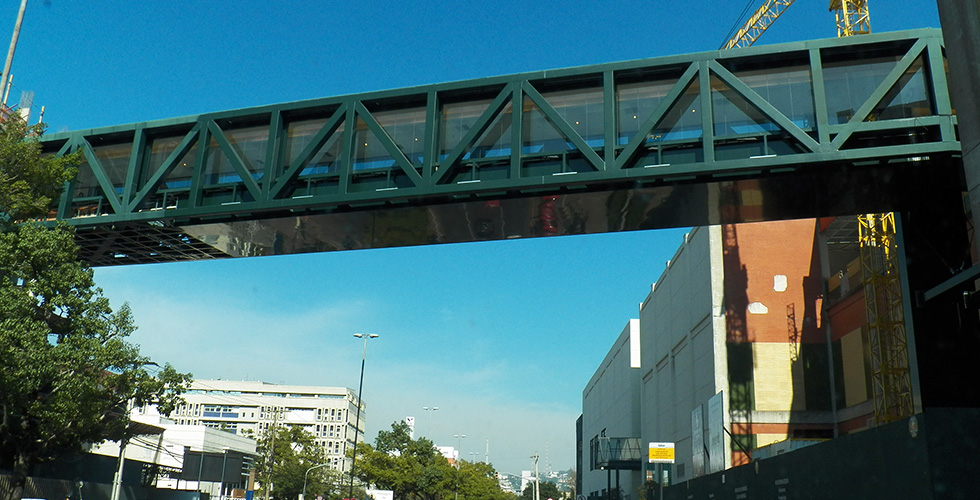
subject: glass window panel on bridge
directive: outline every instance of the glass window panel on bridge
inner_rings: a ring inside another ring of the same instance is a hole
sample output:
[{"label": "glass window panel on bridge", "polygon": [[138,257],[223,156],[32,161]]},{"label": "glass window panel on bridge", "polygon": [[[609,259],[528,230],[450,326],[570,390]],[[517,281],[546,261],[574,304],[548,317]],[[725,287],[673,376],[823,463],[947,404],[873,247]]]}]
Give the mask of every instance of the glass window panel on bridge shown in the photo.
[{"label": "glass window panel on bridge", "polygon": [[[349,187],[350,192],[377,191],[409,187],[414,185],[399,165],[393,154],[370,128],[362,117],[358,116],[355,127],[353,174]],[[406,127],[399,132],[401,140],[411,135],[411,127]],[[388,133],[389,138],[398,146],[397,140]],[[388,119],[392,118],[389,114]]]},{"label": "glass window panel on bridge", "polygon": [[291,165],[312,141],[315,135],[321,131],[328,121],[328,117],[315,119],[289,122],[286,127],[284,149],[286,166]]},{"label": "glass window panel on bridge", "polygon": [[571,90],[547,91],[541,91],[543,97],[568,124],[575,131],[583,138],[588,145],[594,148],[603,148],[604,142],[603,91],[601,86]]},{"label": "glass window panel on bridge", "polygon": [[[189,197],[189,192],[193,175],[193,167],[197,154],[197,144],[195,143],[173,164],[171,169],[162,177],[157,187],[142,200],[137,210],[158,210],[178,208],[182,200],[186,201]],[[149,152],[139,176],[138,189],[142,190],[155,174],[162,168],[167,167],[166,162],[185,138],[185,134],[149,138]]]},{"label": "glass window panel on bridge", "polygon": [[211,137],[208,147],[207,158],[204,169],[204,177],[206,186],[237,183],[241,181],[240,176],[222,150],[216,138]]},{"label": "glass window panel on bridge", "polygon": [[618,124],[617,130],[618,144],[625,145],[638,131],[640,126],[660,104],[660,102],[677,83],[676,79],[630,83],[620,84],[616,86]]},{"label": "glass window panel on bridge", "polygon": [[266,166],[266,157],[269,134],[269,123],[263,123],[259,125],[245,128],[233,128],[221,127],[226,139],[244,163],[244,166],[255,180],[259,180],[263,177]]},{"label": "glass window panel on bridge", "polygon": [[491,97],[487,99],[477,100],[455,103],[447,103],[442,105],[439,135],[440,153],[440,161],[444,160],[462,140],[485,110],[489,107],[493,100]]},{"label": "glass window panel on bridge", "polygon": [[795,67],[754,69],[750,71],[733,71],[734,75],[803,130],[813,130],[815,122],[814,104],[811,73],[808,66],[800,65]]},{"label": "glass window panel on bridge", "polygon": [[78,172],[71,184],[71,190],[72,200],[70,213],[72,217],[89,217],[113,213],[111,206],[106,198],[90,164],[86,161],[78,166]]},{"label": "glass window panel on bridge", "polygon": [[927,84],[925,73],[926,68],[923,58],[919,57],[914,61],[900,78],[897,84],[891,88],[887,95],[872,111],[866,121],[871,121],[929,116],[933,114],[935,107],[927,89],[931,86]]},{"label": "glass window panel on bridge", "polygon": [[[522,162],[521,177],[551,175],[594,170],[571,140],[559,130],[530,97],[524,96],[522,119]],[[564,111],[579,115],[579,125],[584,129],[582,122],[586,120],[586,110],[583,106],[576,110],[566,107]],[[599,102],[599,119],[601,125],[601,101]]]},{"label": "glass window panel on bridge", "polygon": [[242,177],[235,165],[240,158],[242,168],[255,180],[261,179],[265,160],[265,150],[268,140],[268,124],[241,129],[219,130],[239,159],[229,158],[221,146],[216,132],[211,134],[204,169],[204,182],[202,203],[206,205],[224,205],[254,200],[252,196],[242,182]]},{"label": "glass window panel on bridge", "polygon": [[711,76],[713,118],[716,158],[720,160],[755,158],[775,155],[796,154],[805,151],[795,139],[750,101],[735,91],[719,77]]},{"label": "glass window panel on bridge", "polygon": [[395,144],[413,165],[421,166],[423,162],[425,126],[425,107],[408,109],[384,111],[372,111],[372,115],[379,123]]},{"label": "glass window panel on bridge", "polygon": [[655,166],[675,164],[685,164],[701,162],[704,158],[702,139],[703,133],[702,128],[699,84],[696,77],[687,86],[672,107],[668,109],[656,126],[646,137],[643,145],[634,162],[626,167],[637,166]]},{"label": "glass window panel on bridge", "polygon": [[[335,193],[339,190],[339,173],[345,124],[341,118],[319,149],[313,153],[311,160],[301,167],[297,174],[279,194],[278,198],[300,198]],[[285,156],[287,162],[282,168],[287,168],[297,161],[299,156],[329,121],[328,117],[290,122],[286,127]]]},{"label": "glass window panel on bridge", "polygon": [[828,111],[828,121],[831,125],[847,123],[858,109],[869,99],[876,88],[896,65],[901,56],[896,55],[874,58],[849,59],[837,60],[833,56],[823,63],[824,71],[825,92]]},{"label": "glass window panel on bridge", "polygon": [[[512,103],[508,102],[499,113],[494,116],[484,132],[475,140],[472,146],[466,149],[459,162],[462,168],[457,168],[449,182],[464,182],[480,180],[484,181],[491,180],[507,179],[509,175],[509,161],[511,154],[511,125],[513,121],[513,108]],[[462,132],[459,136],[461,140],[472,126],[476,125],[476,118],[486,110],[488,106],[483,106],[481,111],[477,112],[478,107],[470,108],[467,113],[478,112],[477,117],[471,120],[461,117],[458,122],[470,121],[468,126],[463,123],[453,124],[454,128],[459,127],[452,135]],[[443,145],[448,145],[448,149],[444,149],[444,157],[456,146],[446,141]],[[454,109],[460,116],[462,109]],[[458,108],[468,108],[464,105]]]},{"label": "glass window panel on bridge", "polygon": [[116,194],[123,195],[132,148],[132,137],[126,143],[101,146],[93,146],[93,151],[103,171],[115,190]]}]

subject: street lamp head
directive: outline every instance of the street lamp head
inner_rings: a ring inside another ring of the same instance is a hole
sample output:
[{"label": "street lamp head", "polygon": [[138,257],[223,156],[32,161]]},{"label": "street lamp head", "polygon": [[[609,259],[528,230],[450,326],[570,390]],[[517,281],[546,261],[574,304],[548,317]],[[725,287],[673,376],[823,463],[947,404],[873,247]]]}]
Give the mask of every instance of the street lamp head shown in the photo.
[{"label": "street lamp head", "polygon": [[363,337],[371,338],[375,338],[379,337],[379,334],[369,333],[356,333],[352,335],[357,338],[365,338]]}]

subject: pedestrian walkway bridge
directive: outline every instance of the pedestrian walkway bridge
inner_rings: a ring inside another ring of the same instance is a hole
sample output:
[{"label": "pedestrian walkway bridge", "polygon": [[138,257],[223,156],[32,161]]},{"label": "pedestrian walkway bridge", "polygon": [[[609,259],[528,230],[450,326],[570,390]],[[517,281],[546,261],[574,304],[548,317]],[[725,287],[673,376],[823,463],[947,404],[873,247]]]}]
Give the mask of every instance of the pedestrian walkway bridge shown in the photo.
[{"label": "pedestrian walkway bridge", "polygon": [[85,257],[94,265],[128,264],[232,256],[249,256],[628,230],[782,218],[892,210],[930,183],[941,183],[962,175],[954,114],[947,89],[942,39],[939,30],[919,30],[692,54],[472,80],[266,106],[127,125],[45,135],[42,148],[53,155],[82,150],[86,161],[60,201],[56,217],[76,226]]}]

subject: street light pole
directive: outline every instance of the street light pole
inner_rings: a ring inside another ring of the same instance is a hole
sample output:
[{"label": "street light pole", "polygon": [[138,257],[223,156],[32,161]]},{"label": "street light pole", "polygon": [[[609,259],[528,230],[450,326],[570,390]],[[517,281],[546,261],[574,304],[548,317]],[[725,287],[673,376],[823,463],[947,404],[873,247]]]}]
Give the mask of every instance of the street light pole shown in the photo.
[{"label": "street light pole", "polygon": [[461,439],[467,436],[463,434],[459,434],[452,437],[457,438],[458,444],[456,452],[457,457],[456,460],[456,468],[455,495],[455,500],[458,500],[458,496],[460,468],[460,463],[462,455],[461,448]]},{"label": "street light pole", "polygon": [[354,443],[352,451],[352,460],[350,474],[349,499],[353,499],[354,468],[356,463],[356,447],[359,428],[359,418],[361,410],[361,397],[363,385],[364,370],[366,357],[366,350],[367,340],[371,338],[378,338],[378,334],[357,333],[352,335],[357,338],[363,338],[362,362],[361,365],[356,414],[354,434]]},{"label": "street light pole", "polygon": [[229,448],[225,447],[223,449],[223,459],[222,464],[221,477],[219,485],[219,500],[223,500],[223,494],[225,474],[225,468],[226,470],[228,452]]},{"label": "street light pole", "polygon": [[315,469],[323,467],[329,465],[330,462],[326,463],[315,465],[307,469],[304,475],[304,479],[302,493],[300,500],[306,500],[305,493],[306,495],[306,488],[308,476],[309,472]]},{"label": "street light pole", "polygon": [[439,410],[439,407],[432,406],[434,407],[423,407],[423,410],[429,412],[430,417],[428,417],[428,426],[426,438],[427,437],[431,439],[431,429],[432,419],[434,411]]}]

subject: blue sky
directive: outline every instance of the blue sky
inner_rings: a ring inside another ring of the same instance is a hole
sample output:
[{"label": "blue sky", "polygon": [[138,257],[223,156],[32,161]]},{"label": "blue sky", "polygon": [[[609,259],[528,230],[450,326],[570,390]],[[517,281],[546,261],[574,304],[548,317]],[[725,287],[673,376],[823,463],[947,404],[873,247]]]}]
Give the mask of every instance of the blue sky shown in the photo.
[{"label": "blue sky", "polygon": [[[133,338],[149,356],[204,378],[250,379],[284,383],[357,387],[361,343],[350,335],[361,330],[382,334],[369,344],[363,396],[369,405],[368,438],[409,414],[418,418],[418,430],[444,445],[457,445],[453,435],[463,434],[462,455],[488,452],[498,470],[515,473],[532,467],[531,454],[541,454],[543,468],[566,469],[574,466],[574,421],[580,411],[581,390],[682,240],[683,230],[396,249],[97,269],[96,278],[114,304],[130,301],[141,329]],[[681,5],[654,1],[610,1],[591,4],[553,1],[441,2],[184,1],[166,2],[36,0],[29,5],[12,70],[14,86],[8,103],[16,104],[22,90],[34,91],[35,113],[43,104],[50,131],[85,129],[328,96],[506,74],[718,49],[747,4],[711,0]],[[823,0],[794,3],[758,42],[766,44],[836,36],[834,17]],[[875,32],[939,26],[935,2],[927,0],[871,1],[871,26]],[[0,11],[0,32],[13,27],[19,1],[5,0]],[[423,406],[441,407],[432,415]]]}]

